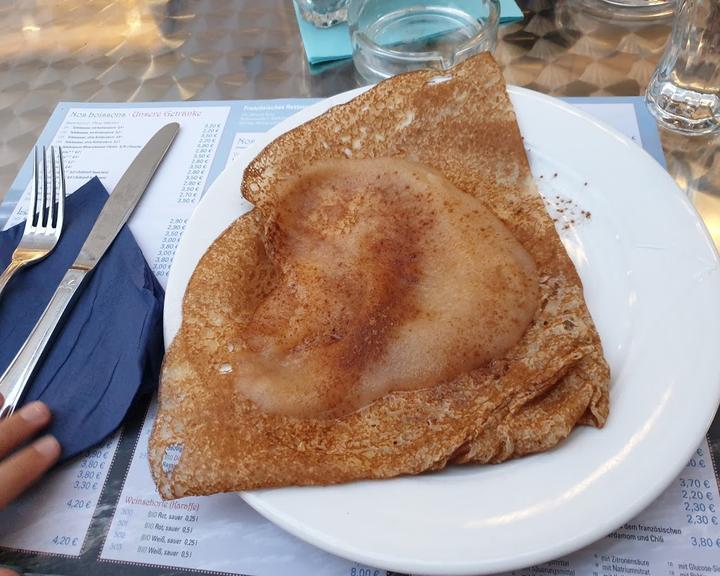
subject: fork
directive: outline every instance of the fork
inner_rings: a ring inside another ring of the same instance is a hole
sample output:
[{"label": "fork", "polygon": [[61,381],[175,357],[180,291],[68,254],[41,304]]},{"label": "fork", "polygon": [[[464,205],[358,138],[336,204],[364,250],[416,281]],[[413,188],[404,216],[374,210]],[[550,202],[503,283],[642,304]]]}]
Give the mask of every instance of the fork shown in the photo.
[{"label": "fork", "polygon": [[62,149],[58,146],[58,158],[56,170],[56,156],[54,147],[50,146],[51,166],[50,182],[48,182],[48,165],[45,145],[42,149],[42,166],[41,170],[38,161],[38,147],[34,152],[34,184],[31,190],[28,209],[23,235],[11,258],[10,263],[0,277],[0,295],[14,274],[26,265],[38,262],[50,254],[58,243],[63,228],[65,192],[65,182]]}]

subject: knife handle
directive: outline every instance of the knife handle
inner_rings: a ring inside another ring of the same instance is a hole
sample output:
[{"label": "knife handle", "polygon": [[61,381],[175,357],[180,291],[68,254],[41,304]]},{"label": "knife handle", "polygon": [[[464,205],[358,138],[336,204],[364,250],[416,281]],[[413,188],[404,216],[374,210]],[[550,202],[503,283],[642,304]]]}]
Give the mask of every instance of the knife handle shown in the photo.
[{"label": "knife handle", "polygon": [[29,381],[43,356],[48,345],[65,312],[73,301],[78,289],[88,271],[71,268],[67,271],[39,320],[10,364],[0,378],[0,392],[5,398],[0,413],[0,419],[11,415],[21,399]]}]

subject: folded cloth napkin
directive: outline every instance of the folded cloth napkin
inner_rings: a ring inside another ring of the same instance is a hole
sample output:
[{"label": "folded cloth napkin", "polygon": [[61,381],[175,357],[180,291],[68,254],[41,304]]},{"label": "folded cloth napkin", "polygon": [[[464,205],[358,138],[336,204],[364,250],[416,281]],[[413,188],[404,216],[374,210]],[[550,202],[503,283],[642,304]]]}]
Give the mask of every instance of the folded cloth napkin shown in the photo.
[{"label": "folded cloth napkin", "polygon": [[[162,315],[164,292],[146,262],[129,228],[125,226],[84,284],[80,294],[31,382],[24,401],[41,400],[48,404],[53,414],[53,420],[48,432],[57,437],[63,449],[63,460],[67,460],[102,441],[118,428],[135,397],[156,389],[163,352]],[[66,200],[65,227],[58,246],[46,259],[17,273],[0,297],[0,373],[5,370],[37,321],[66,271],[75,259],[108,196],[99,178],[93,178]],[[6,266],[23,233],[23,223],[0,233],[0,270]]]},{"label": "folded cloth napkin", "polygon": [[[348,58],[352,56],[352,48],[347,24],[341,24],[328,28],[319,28],[303,19],[295,2],[293,4],[308,62],[313,65],[323,62]],[[514,0],[500,0],[500,23],[522,20],[523,14]]]}]

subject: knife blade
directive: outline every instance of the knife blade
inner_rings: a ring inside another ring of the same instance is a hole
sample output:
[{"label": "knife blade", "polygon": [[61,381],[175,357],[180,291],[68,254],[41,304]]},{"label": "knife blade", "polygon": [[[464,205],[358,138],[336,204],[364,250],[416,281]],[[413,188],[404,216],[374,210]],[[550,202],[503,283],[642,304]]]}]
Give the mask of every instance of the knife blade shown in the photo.
[{"label": "knife blade", "polygon": [[0,419],[11,415],[21,399],[26,387],[63,317],[71,307],[85,279],[96,265],[127,221],[179,131],[179,123],[169,123],[155,133],[132,162],[121,178],[99,214],[76,259],[64,276],[46,308],[21,348],[0,378],[0,393],[4,398],[0,413]]},{"label": "knife blade", "polygon": [[179,130],[179,123],[169,123],[156,132],[133,161],[123,175],[99,215],[80,251],[72,267],[90,270],[95,266],[129,217],[146,188],[169,147],[172,143]]}]

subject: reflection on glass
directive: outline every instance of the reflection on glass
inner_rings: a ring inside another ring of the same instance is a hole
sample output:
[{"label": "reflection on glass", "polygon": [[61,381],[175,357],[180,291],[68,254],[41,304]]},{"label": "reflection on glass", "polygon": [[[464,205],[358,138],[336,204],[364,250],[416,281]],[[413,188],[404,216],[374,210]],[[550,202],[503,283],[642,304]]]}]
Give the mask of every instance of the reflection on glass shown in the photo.
[{"label": "reflection on glass", "polygon": [[716,0],[685,0],[681,3],[674,25],[670,41],[646,92],[646,99],[650,110],[665,127],[675,131],[691,134],[702,134],[711,132],[720,128],[720,3]]},{"label": "reflection on glass", "polygon": [[320,28],[329,27],[345,21],[347,16],[347,0],[296,0],[298,8],[302,17],[307,21]]},{"label": "reflection on glass", "polygon": [[613,19],[630,20],[653,20],[667,18],[673,15],[676,3],[676,0],[577,0],[574,3],[581,5],[585,8],[597,13],[602,14]]},{"label": "reflection on glass", "polygon": [[496,45],[500,8],[498,0],[428,0],[421,2],[414,0],[350,0],[348,19],[353,49],[353,61],[360,75],[368,81],[373,82],[401,73],[424,68],[446,69],[472,55],[482,51],[493,51]]}]

